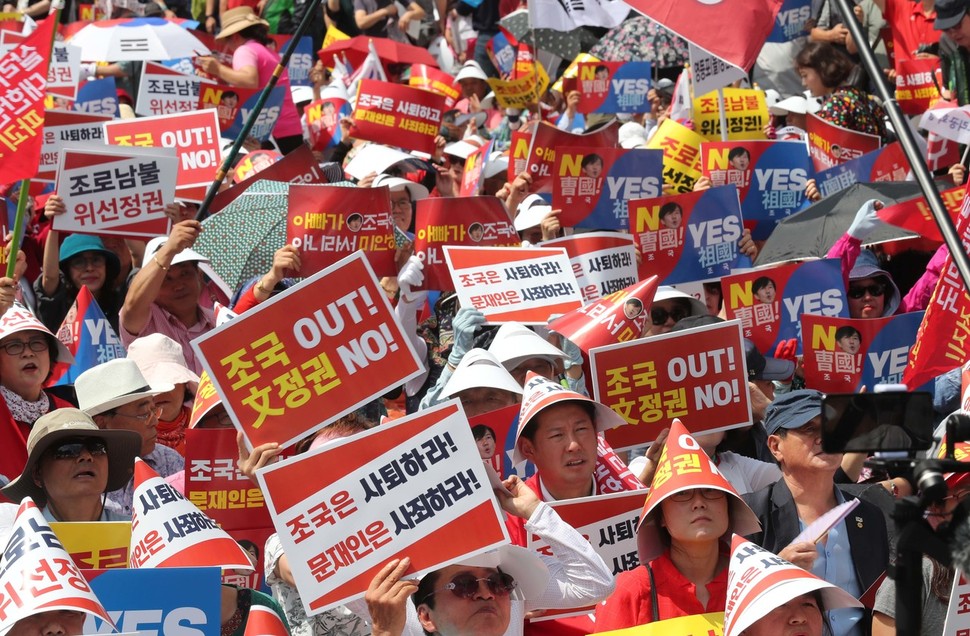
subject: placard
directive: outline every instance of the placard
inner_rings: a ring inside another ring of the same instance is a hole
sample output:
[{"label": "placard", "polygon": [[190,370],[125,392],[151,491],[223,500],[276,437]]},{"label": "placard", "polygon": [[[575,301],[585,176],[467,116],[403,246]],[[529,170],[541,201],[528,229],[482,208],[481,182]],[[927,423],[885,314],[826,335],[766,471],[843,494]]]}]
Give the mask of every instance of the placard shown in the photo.
[{"label": "placard", "polygon": [[583,297],[584,304],[622,290],[638,281],[637,269],[635,255],[636,249],[631,236],[609,232],[591,232],[542,242],[542,247],[563,247],[570,259],[573,273]]},{"label": "placard", "polygon": [[661,149],[664,153],[663,166],[663,184],[678,193],[692,192],[694,184],[702,174],[700,148],[705,138],[669,118],[662,122],[647,144],[647,149]]},{"label": "placard", "polygon": [[359,86],[356,105],[353,113],[354,125],[351,133],[353,137],[432,154],[435,150],[435,138],[438,134],[446,97],[435,93],[392,83],[369,79],[361,79]]},{"label": "placard", "polygon": [[[758,89],[724,88],[722,92],[728,140],[762,140],[766,138],[763,129],[770,119],[764,92]],[[693,101],[694,130],[709,141],[718,141],[722,140],[719,105],[720,95],[715,91],[696,97]]]},{"label": "placard", "polygon": [[56,179],[57,167],[61,150],[67,143],[90,142],[103,143],[104,136],[103,123],[111,120],[110,116],[88,114],[48,109],[45,113],[45,122],[40,161],[37,174],[34,179],[38,181],[52,182]]},{"label": "placard", "polygon": [[583,62],[578,65],[578,84],[580,91],[579,113],[641,113],[650,111],[647,95],[651,85],[651,63],[646,61],[608,62]]},{"label": "placard", "polygon": [[135,112],[139,115],[148,116],[161,115],[195,110],[198,104],[202,85],[210,83],[198,76],[185,74],[155,62],[146,61],[138,90]]},{"label": "placard", "polygon": [[618,144],[618,123],[614,122],[594,132],[583,134],[576,134],[564,131],[546,122],[542,122],[536,128],[529,147],[526,168],[532,176],[532,185],[530,191],[534,193],[544,193],[551,192],[557,151],[561,148],[581,147],[586,148],[615,148]]},{"label": "placard", "polygon": [[806,122],[806,130],[809,142],[809,150],[816,172],[820,172],[824,170],[862,156],[877,149],[882,145],[879,136],[859,132],[841,127],[831,123],[809,112]]}]

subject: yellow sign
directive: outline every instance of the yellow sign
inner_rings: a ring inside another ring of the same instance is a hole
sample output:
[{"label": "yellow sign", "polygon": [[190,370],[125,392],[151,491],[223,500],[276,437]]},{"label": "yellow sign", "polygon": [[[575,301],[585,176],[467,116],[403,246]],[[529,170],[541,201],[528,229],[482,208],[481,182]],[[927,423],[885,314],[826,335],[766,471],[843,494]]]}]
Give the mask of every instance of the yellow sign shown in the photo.
[{"label": "yellow sign", "polygon": [[540,97],[544,94],[549,84],[549,77],[541,63],[535,61],[535,70],[527,75],[511,80],[502,80],[490,77],[487,81],[494,93],[499,106],[503,108],[514,108],[523,109],[538,102]]},{"label": "yellow sign", "polygon": [[326,31],[322,46],[323,50],[330,45],[338,41],[350,39],[350,36],[344,33],[332,25],[329,25]]},{"label": "yellow sign", "polygon": [[[727,140],[766,140],[763,128],[769,121],[768,109],[763,91],[753,89],[723,88],[725,120],[728,132]],[[694,130],[709,141],[722,141],[719,111],[719,98],[717,90],[693,99],[693,114]]]},{"label": "yellow sign", "polygon": [[101,569],[124,568],[128,567],[128,556],[131,537],[131,523],[122,521],[116,522],[99,521],[101,522],[78,522],[74,523],[54,522],[50,524],[52,529],[80,569]]},{"label": "yellow sign", "polygon": [[715,612],[705,614],[680,617],[625,629],[603,632],[600,636],[723,636],[724,612]]},{"label": "yellow sign", "polygon": [[664,154],[663,161],[663,185],[666,194],[668,189],[673,193],[692,192],[694,183],[702,175],[701,168],[700,144],[705,141],[703,137],[671,119],[665,119],[648,143],[646,148],[662,150]]}]

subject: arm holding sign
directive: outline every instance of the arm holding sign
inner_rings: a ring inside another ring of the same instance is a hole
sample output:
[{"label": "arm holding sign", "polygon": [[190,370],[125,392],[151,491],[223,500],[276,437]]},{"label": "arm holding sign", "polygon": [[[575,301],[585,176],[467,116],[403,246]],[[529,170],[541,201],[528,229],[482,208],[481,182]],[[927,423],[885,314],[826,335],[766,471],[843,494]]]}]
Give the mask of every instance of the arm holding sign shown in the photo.
[{"label": "arm holding sign", "polygon": [[403,633],[407,620],[407,603],[412,594],[418,590],[417,580],[401,578],[410,565],[410,559],[405,557],[401,559],[394,559],[388,562],[380,572],[372,580],[364,597],[371,619],[372,636],[398,636]]},{"label": "arm holding sign", "polygon": [[452,374],[464,355],[474,347],[475,333],[478,327],[484,325],[486,321],[484,314],[477,309],[464,307],[458,311],[452,322],[454,333],[454,343],[446,365],[442,370],[434,387],[430,388],[419,405],[421,410],[431,407],[442,401],[441,394]]},{"label": "arm holding sign", "polygon": [[286,245],[275,252],[270,270],[242,295],[239,300],[233,308],[236,313],[241,313],[269,299],[275,286],[285,278],[287,273],[298,272],[301,268],[299,249],[292,245]]},{"label": "arm holding sign", "polygon": [[[56,292],[61,283],[59,264],[60,253],[59,248],[59,231],[51,228],[48,232],[45,244],[43,259],[41,282],[40,288],[44,295],[51,296]],[[54,217],[67,211],[62,198],[54,193],[47,200],[44,207],[44,214],[52,223]]]}]

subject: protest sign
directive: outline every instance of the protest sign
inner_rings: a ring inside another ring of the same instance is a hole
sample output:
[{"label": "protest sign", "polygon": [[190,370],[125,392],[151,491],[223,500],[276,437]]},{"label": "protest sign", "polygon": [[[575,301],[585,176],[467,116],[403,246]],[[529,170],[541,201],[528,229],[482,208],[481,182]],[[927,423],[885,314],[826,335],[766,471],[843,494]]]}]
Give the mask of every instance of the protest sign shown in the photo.
[{"label": "protest sign", "polygon": [[510,460],[515,443],[520,405],[516,403],[508,407],[498,409],[472,417],[468,421],[477,445],[481,459],[486,464],[491,466],[502,479],[516,473]]},{"label": "protest sign", "polygon": [[578,65],[578,84],[580,91],[579,113],[641,113],[649,110],[647,94],[651,86],[651,63],[644,61],[619,62],[583,62]]},{"label": "protest sign", "polygon": [[[883,221],[901,228],[912,231],[927,239],[938,241],[943,240],[925,197],[918,196],[911,199],[877,210],[876,214]],[[961,185],[941,192],[940,195],[952,221],[956,224],[966,191],[966,187]]]},{"label": "protest sign", "polygon": [[691,87],[694,95],[704,95],[733,84],[736,80],[747,79],[747,71],[729,63],[700,47],[688,42]]},{"label": "protest sign", "polygon": [[346,256],[359,250],[365,254],[375,274],[379,277],[396,275],[394,229],[388,188],[349,188],[321,185],[290,185],[288,194],[287,243],[299,248],[301,268],[297,276],[306,277],[333,265]]},{"label": "protest sign", "polygon": [[227,533],[245,550],[250,559],[253,568],[224,570],[222,574],[222,583],[239,587],[247,587],[272,594],[264,579],[265,568],[264,549],[268,538],[275,532],[267,510],[262,514],[265,518],[263,527],[256,528],[227,529]]},{"label": "protest sign", "polygon": [[79,375],[90,368],[113,359],[125,357],[125,349],[118,336],[96,302],[87,286],[82,286],[68,311],[56,335],[59,341],[65,345],[74,358],[74,363],[57,362],[53,365],[50,376],[44,386],[56,386],[73,385]]},{"label": "protest sign", "polygon": [[[291,86],[313,86],[309,76],[316,61],[313,48],[313,38],[305,34],[295,45],[287,67],[286,72]],[[278,41],[277,50],[282,54],[293,35],[272,34],[270,36]]]},{"label": "protest sign", "polygon": [[561,226],[620,230],[629,228],[627,200],[662,196],[663,153],[659,150],[579,147],[573,148],[559,147],[556,152],[552,193],[552,208],[563,210],[559,217]]},{"label": "protest sign", "polygon": [[490,196],[455,198],[429,198],[418,201],[416,214],[414,251],[424,264],[424,289],[448,291],[453,289],[451,275],[441,248],[445,245],[492,246],[518,246],[521,242],[501,201]]},{"label": "protest sign", "polygon": [[407,556],[412,560],[409,575],[417,577],[444,564],[481,553],[508,541],[508,536],[475,443],[459,402],[454,400],[338,441],[260,470],[257,475],[308,615],[318,613],[363,594],[374,575],[392,558]]},{"label": "protest sign", "polygon": [[724,612],[713,612],[711,613],[692,615],[658,621],[630,628],[600,633],[604,636],[661,636],[686,635],[723,636]]},{"label": "protest sign", "polygon": [[518,175],[526,170],[529,156],[529,150],[535,130],[529,132],[513,131],[510,136],[509,162],[508,171],[508,180],[511,184]]},{"label": "protest sign", "polygon": [[515,248],[444,246],[443,249],[461,306],[476,308],[484,314],[488,324],[500,324],[506,322],[517,322],[525,324],[546,324],[551,316],[568,312],[582,306],[582,299],[565,248]]},{"label": "protest sign", "polygon": [[900,384],[924,312],[918,311],[883,318],[847,319],[806,314],[802,316],[802,325],[805,378],[806,386],[827,393],[855,393],[865,387],[869,391],[877,384]]},{"label": "protest sign", "polygon": [[238,183],[252,177],[266,169],[282,159],[284,155],[272,150],[260,149],[252,151],[241,157],[235,167],[231,172],[232,181]]},{"label": "protest sign", "polygon": [[896,63],[895,96],[901,110],[908,115],[921,115],[928,110],[931,104],[941,97],[934,75],[940,70],[940,59],[934,56],[930,58],[916,58],[905,60],[900,59]]},{"label": "protest sign", "polygon": [[[724,88],[723,93],[723,104],[729,140],[764,140],[765,136],[763,129],[769,118],[764,92],[758,89]],[[722,140],[719,110],[719,92],[709,92],[693,99],[694,130],[709,141],[718,141]]]},{"label": "protest sign", "polygon": [[806,34],[807,30],[806,24],[811,16],[811,0],[784,0],[784,1],[776,16],[774,26],[766,42],[777,43],[790,42]]},{"label": "protest sign", "polygon": [[577,147],[590,148],[615,148],[618,143],[618,126],[616,122],[593,132],[585,134],[576,134],[564,131],[543,121],[536,128],[529,147],[526,168],[532,176],[531,192],[537,193],[552,192],[556,154],[560,149]]},{"label": "protest sign", "polygon": [[328,97],[312,102],[304,110],[311,149],[321,151],[337,145],[342,139],[342,133],[339,123],[340,119],[351,116],[352,108],[348,101],[339,97]]},{"label": "protest sign", "polygon": [[461,97],[461,92],[453,77],[442,70],[423,64],[411,64],[411,72],[407,82],[409,86],[436,93],[445,97],[445,108],[451,109]]},{"label": "protest sign", "polygon": [[[260,181],[271,181],[298,184],[327,184],[327,179],[310,149],[302,144],[294,150],[287,154],[280,160],[260,171],[261,176]],[[210,208],[213,214],[226,206],[248,190],[257,181],[248,181],[241,184],[237,184],[221,192],[216,195]]]},{"label": "protest sign", "polygon": [[[214,171],[219,167],[220,147],[218,122],[215,111],[207,110],[126,120],[113,121],[104,123],[105,139],[108,144],[120,146],[142,146],[175,148],[179,163],[176,184],[176,196],[183,196],[191,192],[194,186],[206,187],[212,182]],[[192,200],[197,199],[193,192]]]},{"label": "protest sign", "polygon": [[592,232],[542,242],[542,247],[563,247],[569,257],[573,272],[585,303],[602,298],[634,284],[638,281],[635,257],[635,248],[631,236],[610,232]]},{"label": "protest sign", "polygon": [[649,199],[629,201],[630,227],[636,248],[643,255],[639,269],[641,280],[654,274],[665,284],[714,279],[730,273],[738,261],[738,244],[743,228],[737,189],[734,184],[690,193]]},{"label": "protest sign", "polygon": [[962,145],[970,144],[970,112],[965,106],[960,108],[950,107],[942,107],[932,108],[923,113],[919,123],[919,127],[939,136]]},{"label": "protest sign", "polygon": [[675,192],[682,193],[693,191],[693,185],[702,174],[700,148],[705,138],[671,119],[665,119],[647,144],[647,149],[661,149],[664,153],[663,166],[663,184],[673,188]]},{"label": "protest sign", "polygon": [[431,154],[435,152],[434,140],[438,133],[446,97],[428,91],[371,79],[361,79],[353,115],[354,124],[351,133],[354,138],[370,140],[389,145]]},{"label": "protest sign", "polygon": [[[221,601],[220,574],[218,568],[167,568],[90,570],[83,573],[120,631],[142,634],[173,634],[190,632],[196,636],[219,636],[221,632]],[[85,623],[85,633],[105,633],[108,627],[93,618]]]},{"label": "protest sign", "polygon": [[481,192],[481,188],[483,180],[482,176],[486,164],[493,150],[494,142],[490,142],[478,148],[474,151],[466,158],[458,195],[462,197],[479,195]]},{"label": "protest sign", "polygon": [[49,525],[80,570],[101,569],[126,568],[128,564],[128,554],[131,535],[131,523],[127,521],[98,521],[94,522],[53,522]]},{"label": "protest sign", "polygon": [[57,167],[61,150],[67,143],[90,142],[103,143],[103,123],[111,120],[109,116],[87,114],[64,111],[48,110],[45,114],[45,122],[40,164],[35,180],[51,182],[56,179]]},{"label": "protest sign", "polygon": [[899,142],[893,143],[846,162],[818,172],[815,177],[819,192],[825,197],[845,189],[856,183],[868,183],[886,181],[904,181],[910,171],[910,166]]},{"label": "protest sign", "polygon": [[504,32],[501,30],[486,43],[486,51],[490,59],[502,78],[507,78],[511,76],[514,71],[514,67],[517,54],[515,44],[515,40],[511,33]]},{"label": "protest sign", "polygon": [[509,108],[524,109],[538,102],[547,89],[550,79],[542,64],[536,61],[534,66],[526,73],[514,76],[510,79],[488,78],[487,82],[495,96],[495,100],[500,108]]},{"label": "protest sign", "polygon": [[727,319],[740,319],[745,338],[751,340],[764,355],[771,356],[780,342],[794,338],[798,340],[798,351],[801,352],[801,326],[800,317],[803,313],[848,318],[848,307],[839,259],[821,259],[812,261],[761,268],[722,278],[723,301]]},{"label": "protest sign", "polygon": [[751,424],[745,353],[739,322],[730,321],[594,349],[590,351],[591,377],[594,399],[611,408],[630,424],[606,432],[606,439],[613,447],[621,450],[651,442],[676,417],[694,434],[730,429]]},{"label": "protest sign", "polygon": [[78,85],[80,81],[81,59],[81,48],[65,42],[55,42],[52,51],[48,72],[46,93],[66,97],[73,100],[77,98]]},{"label": "protest sign", "polygon": [[197,427],[204,416],[217,405],[221,405],[221,399],[217,393],[206,371],[201,372],[191,413],[188,428],[193,429]]},{"label": "protest sign", "polygon": [[77,98],[69,108],[74,111],[90,114],[104,115],[114,118],[119,116],[119,100],[117,95],[115,78],[107,77],[102,79],[83,81],[79,86]]},{"label": "protest sign", "polygon": [[967,608],[966,600],[970,592],[970,579],[967,578],[958,570],[955,574],[948,603],[942,636],[959,636],[970,628],[970,608]]},{"label": "protest sign", "polygon": [[272,441],[287,446],[419,374],[422,367],[363,254],[358,252],[277,295],[252,310],[191,342],[235,423],[251,447]]},{"label": "protest sign", "polygon": [[758,240],[765,240],[779,221],[802,209],[808,204],[804,195],[805,185],[813,170],[804,143],[792,141],[746,141],[742,142],[706,142],[701,145],[703,175],[709,178],[713,187],[733,184],[737,187],[741,204],[741,209],[745,222],[754,225],[751,236]]},{"label": "protest sign", "polygon": [[154,62],[145,62],[142,78],[139,84],[135,111],[137,115],[151,116],[190,111],[200,107],[199,101],[202,84],[210,84],[199,76],[185,74]]},{"label": "protest sign", "polygon": [[149,238],[169,233],[170,220],[165,213],[165,205],[174,201],[178,166],[175,150],[171,148],[127,147],[87,145],[69,145],[62,150],[58,165],[56,191],[63,199],[67,212],[53,217],[52,228],[61,231]]},{"label": "protest sign", "polygon": [[829,122],[809,112],[806,122],[806,130],[809,142],[809,152],[817,173],[861,156],[877,149],[882,145],[878,136],[850,130]]},{"label": "protest sign", "polygon": [[565,337],[585,352],[589,352],[591,348],[622,342],[641,337],[648,329],[649,311],[658,283],[657,276],[652,276],[622,290],[604,296],[550,322],[549,329]]},{"label": "protest sign", "polygon": [[[211,84],[203,87],[196,99],[198,110],[215,110],[217,114],[222,138],[235,139],[241,133],[244,125],[254,110],[263,89],[245,89],[232,86]],[[285,93],[286,89],[282,87],[274,87],[259,113],[248,135],[260,141],[267,141],[272,134],[284,105]]]}]

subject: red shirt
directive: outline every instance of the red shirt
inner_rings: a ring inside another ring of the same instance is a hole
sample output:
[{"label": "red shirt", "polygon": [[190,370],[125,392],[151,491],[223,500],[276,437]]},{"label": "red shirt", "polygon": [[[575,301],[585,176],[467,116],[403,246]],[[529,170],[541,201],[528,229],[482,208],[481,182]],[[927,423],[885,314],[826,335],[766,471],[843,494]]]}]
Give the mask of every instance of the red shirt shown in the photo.
[{"label": "red shirt", "polygon": [[[706,607],[698,601],[694,584],[687,580],[671,561],[668,550],[650,563],[653,570],[654,580],[657,585],[658,615],[659,620],[715,612],[723,612],[725,608],[728,568],[724,567],[706,587],[710,598]],[[595,633],[627,628],[653,622],[649,574],[646,567],[638,567],[632,571],[622,572],[617,576],[615,592],[596,609]]]},{"label": "red shirt", "polygon": [[939,41],[940,33],[932,27],[937,14],[934,9],[928,15],[924,14],[921,0],[886,0],[883,15],[892,32],[895,61],[915,59],[915,52],[921,44],[931,44]]}]

